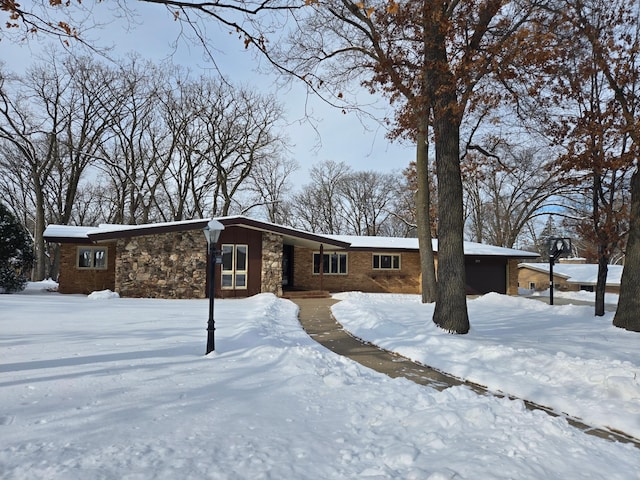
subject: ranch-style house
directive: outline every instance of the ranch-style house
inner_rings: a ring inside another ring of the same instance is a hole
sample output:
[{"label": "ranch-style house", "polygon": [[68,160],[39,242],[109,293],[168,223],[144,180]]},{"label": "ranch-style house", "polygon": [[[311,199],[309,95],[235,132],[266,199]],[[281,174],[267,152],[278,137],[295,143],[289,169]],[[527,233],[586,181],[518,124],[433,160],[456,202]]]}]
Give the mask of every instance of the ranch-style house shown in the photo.
[{"label": "ranch-style house", "polygon": [[[420,293],[421,283],[418,241],[414,238],[346,236],[318,234],[240,216],[216,218],[224,227],[217,245],[221,260],[215,265],[215,296],[223,298],[251,296],[263,292],[269,292],[281,296],[294,292],[328,292],[351,291],[405,293]],[[207,241],[203,232],[210,219],[139,225],[102,225],[95,227],[48,225],[44,235],[46,241],[60,243],[60,258],[59,293],[85,293],[109,289],[125,297],[177,298],[205,298],[209,290]],[[467,292],[474,295],[495,292],[516,295],[518,287],[518,265],[521,261],[538,257],[535,253],[469,242],[464,242]],[[437,239],[433,243],[437,263]]]}]

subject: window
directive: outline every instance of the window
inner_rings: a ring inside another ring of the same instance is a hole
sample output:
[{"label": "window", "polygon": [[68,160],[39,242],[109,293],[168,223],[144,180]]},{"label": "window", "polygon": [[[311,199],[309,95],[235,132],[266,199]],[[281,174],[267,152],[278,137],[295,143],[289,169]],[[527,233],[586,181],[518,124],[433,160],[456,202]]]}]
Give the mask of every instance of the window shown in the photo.
[{"label": "window", "polygon": [[529,285],[529,289],[534,290],[536,289],[536,283],[534,282],[530,282]]},{"label": "window", "polygon": [[373,254],[373,269],[398,270],[400,269],[400,254]]},{"label": "window", "polygon": [[243,245],[222,244],[222,262],[221,289],[247,289],[248,254],[248,245]]},{"label": "window", "polygon": [[97,269],[102,270],[107,269],[107,247],[79,247],[77,251],[77,269]]},{"label": "window", "polygon": [[[324,253],[322,258],[323,272],[325,274],[347,274],[347,253],[339,253],[336,252],[332,253]],[[320,274],[320,253],[313,253],[313,274]]]}]

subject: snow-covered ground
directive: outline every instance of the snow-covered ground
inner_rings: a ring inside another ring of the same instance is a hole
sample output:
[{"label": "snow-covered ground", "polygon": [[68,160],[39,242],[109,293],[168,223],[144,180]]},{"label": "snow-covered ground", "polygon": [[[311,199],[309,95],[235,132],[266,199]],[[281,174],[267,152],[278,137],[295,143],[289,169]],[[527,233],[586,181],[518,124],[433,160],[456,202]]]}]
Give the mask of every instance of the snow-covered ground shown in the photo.
[{"label": "snow-covered ground", "polygon": [[[434,306],[421,304],[417,295],[376,295],[357,293],[337,294],[343,301],[333,307],[334,316],[353,334],[380,346],[454,375],[486,386],[490,389],[515,395],[578,417],[595,426],[615,428],[640,439],[640,335],[617,328],[612,325],[613,312],[609,312],[603,317],[594,317],[594,306],[576,305],[548,305],[538,300],[493,294],[467,301],[471,330],[467,335],[451,335],[436,327],[431,320]],[[593,294],[574,294],[560,295],[565,299],[593,300]]]},{"label": "snow-covered ground", "polygon": [[[103,293],[90,296],[64,295],[42,291],[42,284],[32,284],[25,293],[0,296],[0,478],[4,479],[390,479],[640,479],[640,452],[634,446],[601,440],[570,427],[564,419],[526,410],[520,401],[478,396],[462,386],[438,392],[402,379],[390,379],[333,354],[307,337],[296,320],[296,305],[267,294],[241,300],[216,301],[216,351],[205,358],[207,300],[126,299]],[[444,334],[430,326],[429,307],[420,305],[415,297],[350,294],[334,309],[340,321],[354,326],[358,335],[386,339],[424,361],[441,360],[462,376],[480,374],[478,381],[510,376],[501,387],[529,385],[525,397],[543,390],[545,401],[562,397],[568,411],[582,416],[610,408],[607,424],[626,417],[631,430],[638,431],[637,358],[637,335],[613,330],[609,317],[593,322],[590,309],[582,307],[549,307],[540,302],[491,295],[469,303],[473,331],[463,338]],[[592,385],[606,385],[585,397],[581,384],[565,376],[567,366],[581,377],[588,369]],[[551,389],[556,372],[564,377]],[[400,335],[415,325],[413,335]]]},{"label": "snow-covered ground", "polygon": [[[554,291],[554,299],[571,300],[575,300],[594,303],[595,301],[595,293],[581,290],[582,291]],[[542,291],[529,290],[520,288],[519,291],[519,295],[534,297],[549,297],[550,295],[549,289]],[[607,293],[605,295],[605,305],[617,305],[619,297],[619,294]]]}]

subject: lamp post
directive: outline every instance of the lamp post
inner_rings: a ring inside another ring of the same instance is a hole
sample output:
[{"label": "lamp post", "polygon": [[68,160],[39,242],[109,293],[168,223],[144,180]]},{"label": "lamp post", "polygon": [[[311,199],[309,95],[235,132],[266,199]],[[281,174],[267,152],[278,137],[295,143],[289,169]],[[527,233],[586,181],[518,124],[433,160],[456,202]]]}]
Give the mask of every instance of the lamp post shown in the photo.
[{"label": "lamp post", "polygon": [[209,301],[209,312],[207,328],[207,340],[206,355],[215,350],[215,332],[214,309],[215,285],[215,268],[217,257],[217,251],[216,246],[221,233],[225,226],[216,220],[210,220],[203,230],[207,242],[209,283],[209,289],[208,293]]},{"label": "lamp post", "polygon": [[554,280],[553,269],[556,259],[569,254],[572,248],[571,243],[571,239],[567,238],[561,238],[553,237],[548,239],[549,253],[550,260],[549,265],[550,265],[549,272],[549,283],[550,291],[549,304],[554,306]]}]

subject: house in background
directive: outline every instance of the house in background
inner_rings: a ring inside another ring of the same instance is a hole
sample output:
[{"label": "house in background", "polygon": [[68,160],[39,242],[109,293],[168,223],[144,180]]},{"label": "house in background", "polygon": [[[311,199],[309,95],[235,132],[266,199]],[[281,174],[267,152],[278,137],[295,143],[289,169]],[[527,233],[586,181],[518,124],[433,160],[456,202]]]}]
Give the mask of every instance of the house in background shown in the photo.
[{"label": "house in background", "polygon": [[[293,291],[350,291],[406,293],[420,293],[421,279],[418,244],[416,238],[367,237],[323,235],[239,216],[217,218],[225,226],[218,243],[223,263],[216,265],[215,284],[216,298],[245,297],[266,291],[281,296]],[[59,288],[60,293],[89,293],[96,290],[110,289],[125,297],[186,298],[204,298],[208,292],[207,263],[207,244],[203,231],[210,219],[138,225],[101,225],[97,227],[82,227],[49,225],[44,233],[45,240],[61,244]],[[493,292],[517,295],[518,279],[518,264],[522,259],[538,257],[535,253],[465,242],[465,259],[468,294],[479,294]],[[437,241],[434,239],[434,251],[437,259]]]},{"label": "house in background", "polygon": [[[563,291],[594,291],[597,280],[598,264],[586,264],[584,259],[562,259],[553,265],[553,279],[555,289]],[[518,269],[519,288],[540,291],[549,289],[550,263],[520,263]],[[608,265],[608,272],[606,286],[606,293],[619,293],[623,265]]]}]

